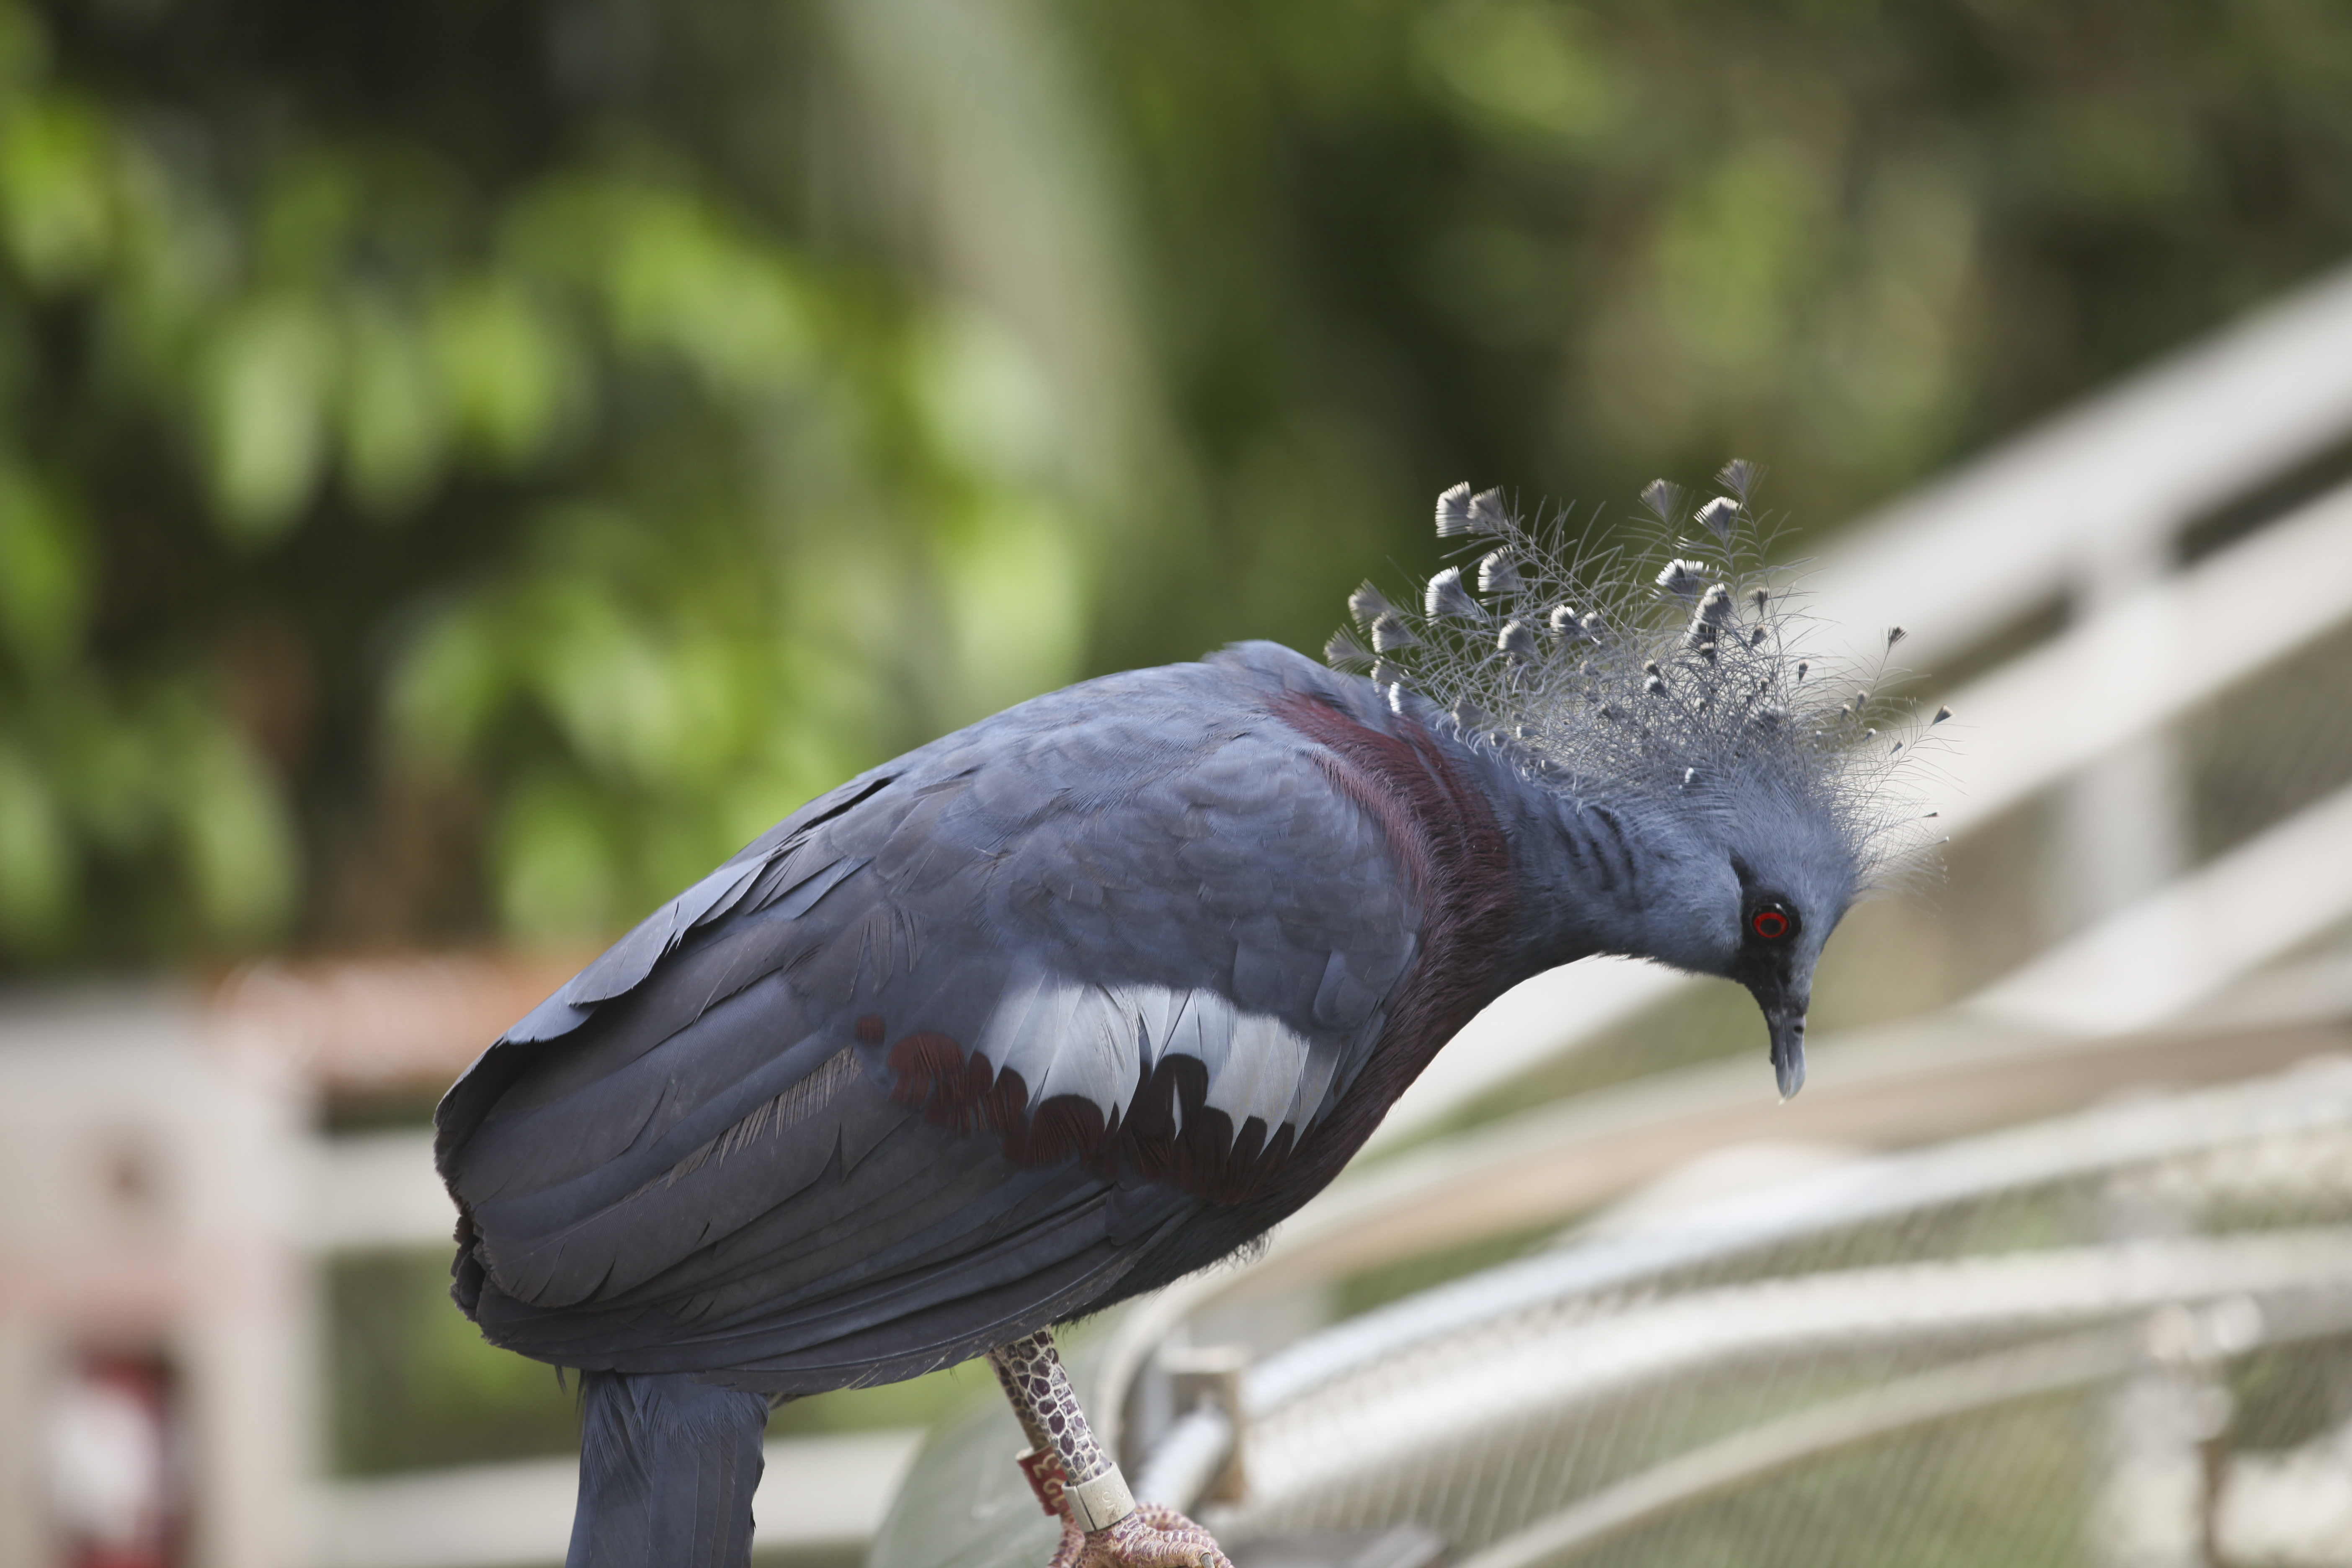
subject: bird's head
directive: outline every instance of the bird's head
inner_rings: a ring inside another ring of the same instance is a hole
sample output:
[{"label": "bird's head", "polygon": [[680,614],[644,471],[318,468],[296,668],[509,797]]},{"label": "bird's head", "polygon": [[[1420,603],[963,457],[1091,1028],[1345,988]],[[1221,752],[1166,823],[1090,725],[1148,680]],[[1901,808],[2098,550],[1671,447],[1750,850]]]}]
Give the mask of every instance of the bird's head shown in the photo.
[{"label": "bird's head", "polygon": [[1613,550],[1582,552],[1557,516],[1549,526],[1523,524],[1496,491],[1449,490],[1437,502],[1438,534],[1465,540],[1478,560],[1433,577],[1417,612],[1365,585],[1350,602],[1364,639],[1343,630],[1325,650],[1334,665],[1369,668],[1400,710],[1424,703],[1444,711],[1465,740],[1507,754],[1572,817],[1597,811],[1636,848],[1642,873],[1623,885],[1603,946],[1745,984],[1763,1009],[1780,1094],[1794,1095],[1805,1079],[1804,1032],[1814,970],[1829,935],[1855,901],[1916,857],[1919,816],[1893,772],[1924,731],[1949,716],[1942,710],[1898,739],[1874,692],[1886,671],[1829,670],[1798,647],[1809,627],[1764,560],[1748,500],[1754,470],[1736,461],[1717,477],[1726,492],[1692,510],[1662,480],[1643,494],[1661,533],[1663,565]]},{"label": "bird's head", "polygon": [[1849,826],[1802,787],[1788,788],[1769,779],[1750,776],[1726,781],[1730,798],[1707,799],[1696,814],[1704,819],[1678,837],[1684,848],[1671,857],[1656,884],[1661,904],[1643,922],[1651,956],[1690,972],[1724,977],[1747,987],[1763,1013],[1779,1092],[1784,1100],[1799,1092],[1805,1077],[1805,1033],[1814,970],[1829,937],[1862,891],[1864,872]]}]

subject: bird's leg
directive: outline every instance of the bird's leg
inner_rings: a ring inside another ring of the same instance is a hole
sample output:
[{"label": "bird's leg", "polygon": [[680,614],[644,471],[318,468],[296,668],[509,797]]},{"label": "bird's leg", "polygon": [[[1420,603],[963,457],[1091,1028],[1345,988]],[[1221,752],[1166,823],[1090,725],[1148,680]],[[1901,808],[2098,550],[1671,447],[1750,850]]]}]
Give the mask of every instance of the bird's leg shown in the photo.
[{"label": "bird's leg", "polygon": [[1064,1518],[1064,1536],[1048,1568],[1233,1568],[1208,1531],[1163,1504],[1136,1503],[1117,1465],[1099,1445],[1085,1418],[1047,1330],[990,1352],[990,1359],[1032,1447],[1022,1461],[1043,1506]]}]

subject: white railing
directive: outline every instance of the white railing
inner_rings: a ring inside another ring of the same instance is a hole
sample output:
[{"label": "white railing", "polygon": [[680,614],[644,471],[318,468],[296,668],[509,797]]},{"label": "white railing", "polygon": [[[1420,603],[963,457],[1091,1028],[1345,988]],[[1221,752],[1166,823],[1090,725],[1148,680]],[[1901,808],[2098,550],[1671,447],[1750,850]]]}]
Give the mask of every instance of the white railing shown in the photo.
[{"label": "white railing", "polygon": [[2352,268],[2333,273],[2045,422],[1864,519],[1840,540],[1809,584],[1824,619],[1869,633],[1890,624],[1910,628],[1909,658],[1928,664],[1954,657],[2053,595],[2096,599],[2101,583],[2157,575],[2182,528],[2254,492],[2352,436]]},{"label": "white railing", "polygon": [[[577,1468],[569,1458],[480,1465],[446,1471],[328,1483],[319,1496],[317,1549],[320,1568],[530,1568],[562,1561],[572,1520]],[[856,1550],[871,1538],[920,1444],[920,1431],[894,1431],[833,1437],[771,1440],[765,1447],[766,1468],[752,1504],[761,1552],[844,1552]]]},{"label": "white railing", "polygon": [[[1594,1228],[1578,1240],[1356,1317],[1261,1359],[1240,1383],[1239,1407],[1251,1425],[1249,1495],[1237,1510],[1260,1526],[1295,1502],[1371,1471],[1475,1448],[1528,1411],[1594,1401],[1610,1391],[1685,1378],[1707,1365],[1805,1350],[1852,1350],[1879,1338],[1920,1342],[1961,1331],[2050,1332],[2134,1319],[2168,1303],[2302,1300],[2333,1308],[2304,1332],[2341,1333],[2348,1323],[2342,1293],[2352,1279],[2352,1230],[2340,1224],[2218,1235],[2118,1236],[2096,1244],[1826,1267],[1821,1272],[1732,1269],[1722,1282],[1672,1287],[1667,1282],[1770,1255],[1806,1256],[1805,1246],[2023,1194],[2094,1188],[2120,1173],[2164,1170],[2235,1197],[2342,1198],[2347,1126],[2352,1126],[2352,1062],[2338,1058],[2193,1094],[2125,1103],[1895,1156],[1864,1157],[1622,1226]],[[1232,1412],[1207,1405],[1178,1420],[1135,1473],[1138,1495],[1190,1508],[1217,1474],[1233,1438]],[[2094,1380],[2126,1370],[2110,1360],[2082,1373]]]}]

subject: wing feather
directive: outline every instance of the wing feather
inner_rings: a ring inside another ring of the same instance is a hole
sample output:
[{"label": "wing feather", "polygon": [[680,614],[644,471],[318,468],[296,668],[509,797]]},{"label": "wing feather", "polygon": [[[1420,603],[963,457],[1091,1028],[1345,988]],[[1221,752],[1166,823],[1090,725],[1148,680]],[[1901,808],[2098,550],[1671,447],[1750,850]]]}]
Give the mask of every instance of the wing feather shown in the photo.
[{"label": "wing feather", "polygon": [[[486,1053],[443,1103],[440,1163],[466,1216],[458,1292],[495,1340],[560,1363],[735,1371],[781,1392],[884,1374],[982,1348],[1097,1298],[1213,1206],[1214,1136],[1239,1160],[1278,1160],[1336,1101],[1376,1043],[1382,1005],[1415,952],[1418,913],[1378,826],[1306,756],[1312,744],[1266,713],[1269,690],[1310,676],[1262,652],[1092,683],[1015,709],[822,796],[640,925]],[[1120,1137],[1171,1140],[1148,1175],[1121,1168]],[[1014,1072],[1026,1091],[1008,1104],[990,1086]]]}]

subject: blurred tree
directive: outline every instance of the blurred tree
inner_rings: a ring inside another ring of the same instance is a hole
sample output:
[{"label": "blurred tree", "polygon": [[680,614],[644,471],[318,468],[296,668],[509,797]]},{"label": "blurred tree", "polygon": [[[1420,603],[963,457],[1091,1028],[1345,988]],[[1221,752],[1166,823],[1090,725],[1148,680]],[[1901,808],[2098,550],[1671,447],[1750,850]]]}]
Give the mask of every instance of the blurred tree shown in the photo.
[{"label": "blurred tree", "polygon": [[1354,580],[1389,560],[1428,564],[1427,498],[1463,476],[1591,503],[1741,451],[1772,466],[1774,502],[1824,524],[2352,251],[2352,14],[2325,0],[2215,4],[1285,0],[1284,5],[1048,0],[550,0],[326,8],[272,0],[0,0],[0,961],[20,969],[320,944],[609,932],[820,787],[901,745],[1076,675],[1263,634],[1314,647]]},{"label": "blurred tree", "polygon": [[1318,637],[1368,559],[1435,564],[1419,525],[1428,493],[1463,477],[1626,515],[1634,489],[1656,473],[1703,476],[1734,452],[1769,466],[1769,500],[1819,532],[1992,438],[2352,254],[2352,12],[2328,0],[2122,5],[2095,0],[1289,0],[1278,5],[1143,0],[1116,6],[1063,5],[1129,161],[1150,332],[1219,547],[1214,579],[1171,561],[1152,577],[1181,607],[1129,626],[1115,658],[1141,660],[1227,636]]},{"label": "blurred tree", "polygon": [[794,236],[814,226],[758,158],[794,126],[760,105],[797,76],[792,13],[557,5],[326,14],[300,5],[0,4],[0,938],[19,962],[144,959],[287,940],[380,942],[497,927],[524,938],[596,934],[624,923],[811,794],[890,749],[1078,674],[1092,559],[1060,480],[1048,395],[1012,333],[870,260]]}]

